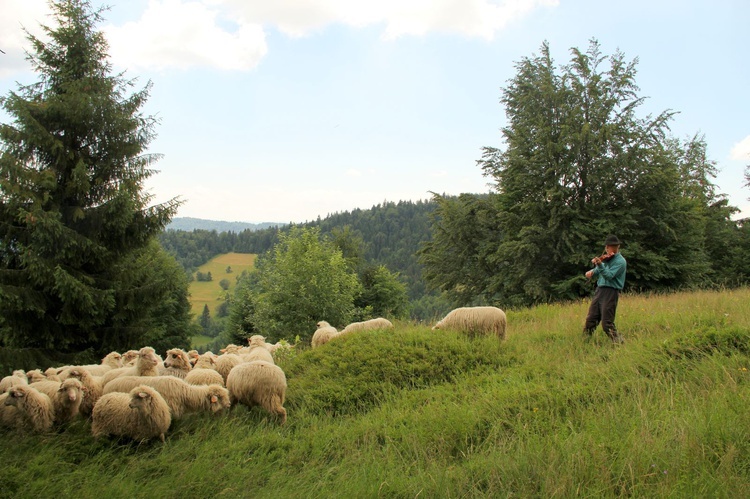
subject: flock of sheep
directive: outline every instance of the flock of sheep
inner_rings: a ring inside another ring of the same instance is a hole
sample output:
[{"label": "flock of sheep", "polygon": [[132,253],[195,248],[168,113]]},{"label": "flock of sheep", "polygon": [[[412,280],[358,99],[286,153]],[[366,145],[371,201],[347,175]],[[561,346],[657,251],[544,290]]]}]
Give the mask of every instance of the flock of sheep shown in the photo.
[{"label": "flock of sheep", "polygon": [[[140,441],[159,437],[163,441],[172,421],[190,413],[205,412],[215,414],[239,404],[261,407],[276,417],[281,425],[286,422],[287,414],[284,404],[287,385],[285,373],[274,362],[274,352],[290,345],[266,343],[264,336],[256,335],[248,338],[248,346],[228,345],[219,356],[208,351],[200,356],[196,350],[170,349],[163,360],[150,346],[121,354],[112,351],[98,364],[60,367],[25,372],[20,369],[0,380],[0,427],[26,429],[36,432],[46,432],[56,425],[62,425],[78,417],[90,418],[92,435],[96,437],[108,435],[128,437]],[[465,307],[452,311],[432,329],[449,329],[472,333],[493,334],[501,341],[505,338],[506,319],[503,311],[494,307]],[[351,324],[339,331],[324,321],[319,322],[310,342],[316,348],[342,335],[358,331],[391,329],[394,325],[384,317]]]}]

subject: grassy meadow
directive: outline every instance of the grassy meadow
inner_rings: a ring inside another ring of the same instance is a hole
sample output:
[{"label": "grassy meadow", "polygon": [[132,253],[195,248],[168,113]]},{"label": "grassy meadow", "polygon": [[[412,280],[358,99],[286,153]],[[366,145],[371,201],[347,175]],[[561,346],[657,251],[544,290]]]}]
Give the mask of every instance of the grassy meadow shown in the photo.
[{"label": "grassy meadow", "polygon": [[[205,305],[208,305],[211,316],[215,317],[216,309],[220,304],[225,292],[218,283],[223,279],[227,279],[229,283],[228,294],[232,292],[237,283],[236,279],[243,271],[252,269],[257,255],[253,254],[233,253],[226,253],[215,257],[203,265],[199,267],[198,271],[205,273],[211,272],[213,281],[192,281],[189,286],[191,311],[196,317],[200,317]],[[231,267],[232,273],[227,273],[227,267]]]},{"label": "grassy meadow", "polygon": [[370,332],[338,338],[318,349],[294,350],[276,360],[287,375],[287,424],[281,427],[262,409],[238,407],[217,417],[196,414],[173,422],[166,443],[91,438],[89,422],[79,421],[52,434],[34,435],[5,432],[0,450],[0,494],[4,497],[153,497],[342,498],[617,497],[750,497],[750,290],[621,297],[617,323],[627,343],[614,347],[599,329],[591,342],[580,337],[588,302],[508,310],[508,338],[501,344],[492,338],[475,338],[400,322],[392,332]]}]

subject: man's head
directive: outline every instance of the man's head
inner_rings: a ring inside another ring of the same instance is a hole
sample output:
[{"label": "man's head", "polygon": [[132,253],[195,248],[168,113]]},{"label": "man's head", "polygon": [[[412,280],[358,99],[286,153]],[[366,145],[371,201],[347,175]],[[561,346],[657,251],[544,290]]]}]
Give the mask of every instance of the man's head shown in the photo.
[{"label": "man's head", "polygon": [[605,244],[606,251],[610,253],[617,253],[622,242],[614,235],[611,234],[606,237]]}]

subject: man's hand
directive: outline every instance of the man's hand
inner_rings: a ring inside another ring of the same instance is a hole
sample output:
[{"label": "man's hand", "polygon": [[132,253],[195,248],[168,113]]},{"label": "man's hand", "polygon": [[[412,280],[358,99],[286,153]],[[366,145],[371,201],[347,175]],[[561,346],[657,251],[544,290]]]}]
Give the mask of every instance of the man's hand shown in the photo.
[{"label": "man's hand", "polygon": [[593,272],[594,271],[590,270],[585,273],[585,277],[588,279],[591,279],[593,276]]}]

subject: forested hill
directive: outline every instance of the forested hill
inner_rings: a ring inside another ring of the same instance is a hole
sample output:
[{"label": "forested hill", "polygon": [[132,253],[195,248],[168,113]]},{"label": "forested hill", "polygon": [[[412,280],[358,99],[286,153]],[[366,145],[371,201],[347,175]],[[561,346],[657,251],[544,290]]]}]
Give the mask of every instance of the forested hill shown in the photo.
[{"label": "forested hill", "polygon": [[[364,243],[364,257],[369,263],[385,265],[389,270],[399,273],[409,289],[411,299],[421,297],[426,291],[416,253],[422,243],[430,238],[430,214],[438,207],[435,201],[415,201],[384,202],[369,209],[356,209],[350,212],[336,213],[322,219],[300,225],[306,227],[319,227],[324,236],[331,235],[333,231],[348,228],[356,236],[360,237]],[[228,252],[253,253],[260,254],[270,249],[277,242],[278,230],[288,230],[289,225],[258,230],[224,231],[195,229],[191,231],[177,230],[170,228],[160,236],[161,245],[173,254],[186,269],[193,269],[207,261],[215,255]]]},{"label": "forested hill", "polygon": [[283,223],[265,222],[261,223],[237,222],[233,222],[212,220],[189,217],[176,217],[167,225],[167,230],[180,230],[185,231],[202,230],[222,232],[239,232],[245,230],[258,230],[285,225]]}]

